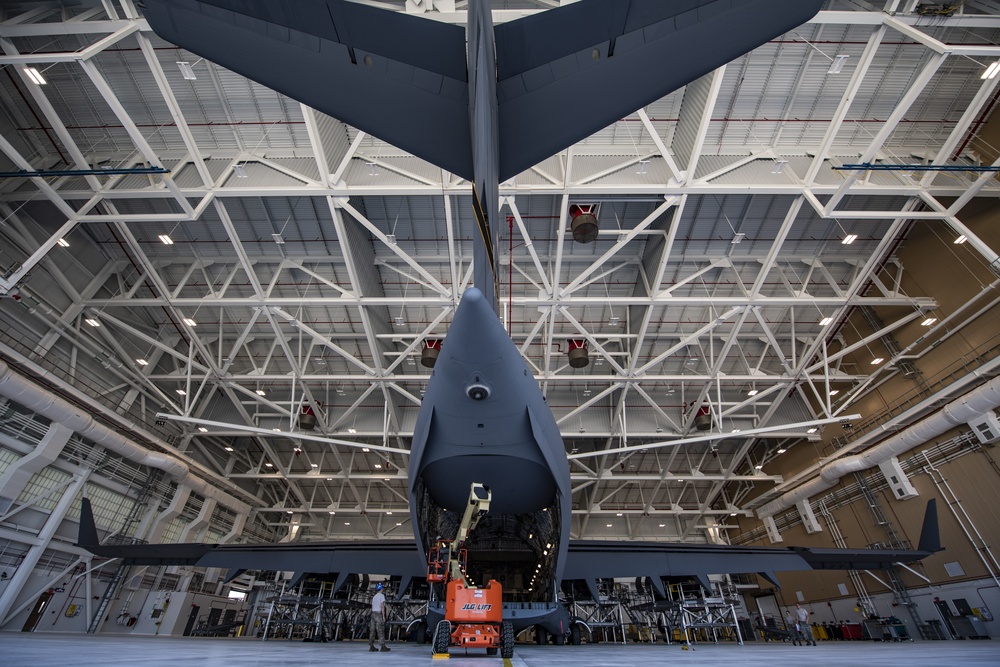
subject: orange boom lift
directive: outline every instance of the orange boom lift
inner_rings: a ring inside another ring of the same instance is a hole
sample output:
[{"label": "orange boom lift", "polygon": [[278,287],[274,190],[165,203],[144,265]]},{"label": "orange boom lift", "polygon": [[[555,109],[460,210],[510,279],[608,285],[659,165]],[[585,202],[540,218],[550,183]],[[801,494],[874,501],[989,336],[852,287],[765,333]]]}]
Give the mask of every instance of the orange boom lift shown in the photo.
[{"label": "orange boom lift", "polygon": [[482,517],[488,513],[491,499],[491,491],[481,483],[472,483],[469,500],[454,540],[439,540],[428,552],[428,582],[446,583],[445,617],[435,629],[433,637],[434,654],[447,655],[451,646],[467,648],[485,648],[489,655],[500,653],[503,658],[511,658],[513,654],[513,625],[502,620],[502,589],[500,583],[492,579],[484,586],[475,586],[466,575],[467,552],[464,548],[464,543]]}]

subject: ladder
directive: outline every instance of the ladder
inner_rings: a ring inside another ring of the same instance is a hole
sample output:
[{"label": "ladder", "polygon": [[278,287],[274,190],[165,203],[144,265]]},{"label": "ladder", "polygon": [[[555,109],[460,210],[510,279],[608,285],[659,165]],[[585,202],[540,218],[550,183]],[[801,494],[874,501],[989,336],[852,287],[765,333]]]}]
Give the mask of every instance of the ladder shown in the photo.
[{"label": "ladder", "polygon": [[110,603],[115,597],[121,584],[125,579],[127,573],[130,567],[122,563],[118,567],[102,597],[87,629],[87,634],[95,634],[101,626],[105,613]]},{"label": "ladder", "polygon": [[[891,521],[889,521],[871,488],[864,473],[856,472],[855,477],[876,524],[884,529],[889,539],[888,549],[899,549],[910,548],[900,541]],[[899,576],[898,568],[890,566],[884,569],[889,581],[890,586],[898,602],[904,606],[914,623],[922,639],[929,639],[925,634],[925,627],[916,605],[910,597],[906,586]]]}]

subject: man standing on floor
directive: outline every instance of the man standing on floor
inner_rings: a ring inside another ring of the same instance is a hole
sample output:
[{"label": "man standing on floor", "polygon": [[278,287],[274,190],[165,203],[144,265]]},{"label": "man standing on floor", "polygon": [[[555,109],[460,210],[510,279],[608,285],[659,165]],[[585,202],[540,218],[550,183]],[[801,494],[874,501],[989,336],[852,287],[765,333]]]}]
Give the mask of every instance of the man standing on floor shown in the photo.
[{"label": "man standing on floor", "polygon": [[806,643],[816,647],[815,638],[808,620],[809,612],[803,608],[801,604],[797,603],[796,608],[796,612],[798,623],[798,630],[801,637]]},{"label": "man standing on floor", "polygon": [[[376,587],[376,593],[373,597],[371,602],[372,610],[369,632],[369,649],[372,653],[378,651],[387,652],[391,650],[386,646],[386,636],[385,627],[387,620],[386,602],[382,583],[378,583]],[[375,649],[375,644],[376,634],[380,643],[380,649]]]}]

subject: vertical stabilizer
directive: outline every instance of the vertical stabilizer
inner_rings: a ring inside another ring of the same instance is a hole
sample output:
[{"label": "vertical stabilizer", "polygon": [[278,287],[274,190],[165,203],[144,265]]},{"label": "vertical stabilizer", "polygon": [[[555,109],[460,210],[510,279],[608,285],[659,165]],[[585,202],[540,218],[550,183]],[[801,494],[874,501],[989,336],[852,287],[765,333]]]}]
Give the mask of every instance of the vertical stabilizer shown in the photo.
[{"label": "vertical stabilizer", "polygon": [[936,508],[936,499],[931,498],[927,504],[918,546],[918,550],[922,552],[932,553],[937,552],[942,550],[940,542],[938,519]]},{"label": "vertical stabilizer", "polygon": [[82,500],[79,530],[77,545],[85,548],[89,546],[99,546],[100,544],[91,504],[88,498],[84,497]]}]

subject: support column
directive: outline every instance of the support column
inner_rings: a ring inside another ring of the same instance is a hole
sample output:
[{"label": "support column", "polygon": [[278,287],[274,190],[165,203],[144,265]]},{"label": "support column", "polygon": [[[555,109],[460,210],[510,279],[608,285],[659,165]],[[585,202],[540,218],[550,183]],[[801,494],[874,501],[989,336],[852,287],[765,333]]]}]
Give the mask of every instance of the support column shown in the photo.
[{"label": "support column", "polygon": [[11,465],[7,469],[0,477],[0,516],[9,510],[35,473],[54,462],[65,446],[73,431],[59,423],[53,422],[34,450]]},{"label": "support column", "polygon": [[22,562],[15,571],[9,584],[0,597],[0,627],[10,620],[7,616],[17,598],[64,519],[77,496],[81,493],[92,471],[87,470],[75,480],[60,500],[37,536],[38,544],[30,547]]}]

